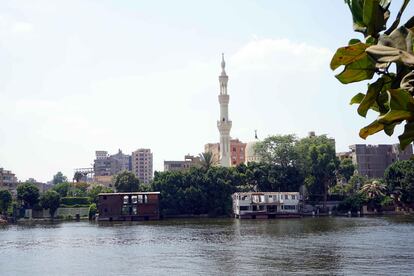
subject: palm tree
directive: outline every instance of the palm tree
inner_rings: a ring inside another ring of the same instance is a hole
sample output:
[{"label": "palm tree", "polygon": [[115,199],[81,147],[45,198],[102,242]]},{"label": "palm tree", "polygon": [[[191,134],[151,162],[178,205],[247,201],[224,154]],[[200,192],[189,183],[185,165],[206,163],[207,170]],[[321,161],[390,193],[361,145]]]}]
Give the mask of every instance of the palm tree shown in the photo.
[{"label": "palm tree", "polygon": [[200,153],[199,155],[201,167],[205,169],[206,171],[211,168],[214,164],[215,163],[214,158],[214,156],[212,152],[210,151],[208,152]]},{"label": "palm tree", "polygon": [[74,181],[79,182],[81,181],[84,176],[85,175],[81,172],[77,172],[79,171],[75,172],[73,179]]},{"label": "palm tree", "polygon": [[367,199],[370,206],[376,208],[374,207],[379,207],[379,203],[381,200],[386,194],[386,186],[379,181],[378,180],[374,180],[363,185],[363,186],[360,191],[361,193],[365,195]]},{"label": "palm tree", "polygon": [[368,200],[374,200],[382,197],[385,196],[386,188],[384,184],[380,183],[380,181],[376,180],[373,181],[365,184],[364,184],[360,191],[366,195]]}]

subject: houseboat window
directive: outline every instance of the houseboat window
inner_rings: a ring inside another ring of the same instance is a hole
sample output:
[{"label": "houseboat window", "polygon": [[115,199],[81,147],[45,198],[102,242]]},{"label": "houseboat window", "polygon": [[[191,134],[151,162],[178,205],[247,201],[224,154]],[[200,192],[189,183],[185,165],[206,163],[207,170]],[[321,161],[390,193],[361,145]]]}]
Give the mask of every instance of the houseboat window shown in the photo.
[{"label": "houseboat window", "polygon": [[124,196],[123,200],[123,204],[128,204],[129,200],[129,196]]},{"label": "houseboat window", "polygon": [[264,195],[260,195],[259,198],[259,202],[264,202],[265,201],[264,198],[265,198]]},{"label": "houseboat window", "polygon": [[295,195],[293,195],[291,196],[292,200],[295,200]]},{"label": "houseboat window", "polygon": [[137,203],[137,197],[138,196],[134,195],[132,197],[132,203],[135,204]]},{"label": "houseboat window", "polygon": [[245,211],[249,210],[249,206],[240,206],[240,211]]},{"label": "houseboat window", "polygon": [[253,205],[252,207],[253,211],[257,211],[257,205]]},{"label": "houseboat window", "polygon": [[247,198],[246,194],[245,196],[242,196],[241,200],[246,200]]},{"label": "houseboat window", "polygon": [[128,215],[129,213],[129,205],[124,205],[122,208],[122,214],[124,215]]},{"label": "houseboat window", "polygon": [[103,200],[106,200],[107,198],[107,196],[103,196]]},{"label": "houseboat window", "polygon": [[294,205],[284,205],[283,208],[284,206],[284,210],[295,210],[296,208],[296,206]]},{"label": "houseboat window", "polygon": [[261,206],[257,206],[259,207],[259,211],[261,211],[265,210],[265,206],[263,205],[259,205]]},{"label": "houseboat window", "polygon": [[142,204],[143,202],[143,195],[138,195],[138,203]]},{"label": "houseboat window", "polygon": [[286,193],[285,198],[285,200],[288,200],[288,195]]},{"label": "houseboat window", "polygon": [[107,207],[106,209],[105,207],[104,212],[107,213],[108,211]]},{"label": "houseboat window", "polygon": [[137,206],[136,205],[132,207],[132,212],[135,216],[137,213]]}]

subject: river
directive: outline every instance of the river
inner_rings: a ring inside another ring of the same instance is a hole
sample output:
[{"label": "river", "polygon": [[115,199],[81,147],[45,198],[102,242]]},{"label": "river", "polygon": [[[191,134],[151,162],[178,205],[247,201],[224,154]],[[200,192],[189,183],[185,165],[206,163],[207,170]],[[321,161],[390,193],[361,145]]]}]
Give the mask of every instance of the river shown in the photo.
[{"label": "river", "polygon": [[335,217],[268,220],[207,219],[187,219],[126,223],[66,222],[51,224],[20,224],[0,227],[0,275],[251,275],[302,274],[357,275],[365,274],[380,275],[412,275],[414,268],[414,216],[399,216],[393,217],[352,218]]}]

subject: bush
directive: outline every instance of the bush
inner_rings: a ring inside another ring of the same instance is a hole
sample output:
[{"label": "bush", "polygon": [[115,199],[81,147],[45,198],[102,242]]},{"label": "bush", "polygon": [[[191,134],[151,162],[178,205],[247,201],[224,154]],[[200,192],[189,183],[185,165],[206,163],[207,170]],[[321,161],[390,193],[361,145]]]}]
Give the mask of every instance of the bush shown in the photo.
[{"label": "bush", "polygon": [[366,198],[361,194],[357,194],[347,198],[339,204],[337,210],[340,212],[345,212],[349,211],[354,212],[360,211],[362,207],[366,202]]},{"label": "bush", "polygon": [[63,206],[70,207],[74,207],[74,205],[85,205],[89,206],[90,204],[90,199],[87,197],[64,197],[62,198],[61,199],[61,204],[63,208]]},{"label": "bush", "polygon": [[97,207],[95,203],[94,203],[90,205],[89,212],[89,220],[93,220],[91,219],[95,218],[96,215],[98,210],[97,211]]}]

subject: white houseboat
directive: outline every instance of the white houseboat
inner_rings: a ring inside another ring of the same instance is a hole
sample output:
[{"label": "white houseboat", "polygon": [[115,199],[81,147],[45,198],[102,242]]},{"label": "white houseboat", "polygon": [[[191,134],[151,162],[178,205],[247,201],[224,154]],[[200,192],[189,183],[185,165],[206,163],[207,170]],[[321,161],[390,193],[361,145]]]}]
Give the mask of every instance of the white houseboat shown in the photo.
[{"label": "white houseboat", "polygon": [[233,210],[236,218],[250,218],[252,219],[259,218],[294,217],[300,217],[301,201],[301,196],[299,192],[242,192],[240,193],[234,193],[232,197],[233,199]]}]

